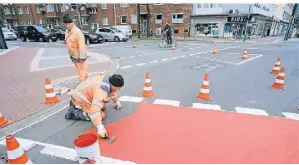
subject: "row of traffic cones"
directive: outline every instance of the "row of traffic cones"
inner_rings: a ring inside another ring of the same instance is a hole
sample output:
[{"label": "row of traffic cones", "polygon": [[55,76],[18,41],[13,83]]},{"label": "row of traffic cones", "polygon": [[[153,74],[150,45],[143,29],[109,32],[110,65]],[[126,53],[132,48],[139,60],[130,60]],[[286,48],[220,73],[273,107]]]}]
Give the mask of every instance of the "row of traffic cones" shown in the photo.
[{"label": "row of traffic cones", "polygon": [[[137,48],[136,43],[135,45],[135,41],[134,43],[133,41],[132,48]],[[172,50],[176,50],[175,46],[174,45],[173,43],[172,45]]]},{"label": "row of traffic cones", "polygon": [[281,89],[285,89],[284,83],[285,71],[285,67],[281,67],[280,58],[278,58],[273,68],[272,67],[272,71],[270,73],[277,75],[278,73],[278,75],[275,81],[271,86],[272,88]]},{"label": "row of traffic cones", "polygon": [[[244,53],[240,59],[243,60],[247,60],[248,59],[247,54],[247,48],[246,50],[245,48]],[[215,43],[212,53],[212,54],[216,55],[217,53],[217,48]]]}]

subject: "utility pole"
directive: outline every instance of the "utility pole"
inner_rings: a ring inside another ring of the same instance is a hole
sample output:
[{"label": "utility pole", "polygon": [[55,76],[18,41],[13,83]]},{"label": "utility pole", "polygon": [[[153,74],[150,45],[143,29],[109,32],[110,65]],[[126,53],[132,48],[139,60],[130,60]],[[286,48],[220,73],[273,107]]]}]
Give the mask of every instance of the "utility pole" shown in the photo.
[{"label": "utility pole", "polygon": [[140,5],[138,2],[137,7],[137,34],[139,40],[140,38]]},{"label": "utility pole", "polygon": [[78,4],[76,4],[76,8],[78,17],[79,25],[79,27],[82,31],[81,26],[81,22],[82,24],[81,19],[81,14],[80,10],[82,6]]},{"label": "utility pole", "polygon": [[245,27],[245,31],[244,38],[243,42],[245,42],[246,38],[245,38],[247,34],[247,29],[250,16],[251,12],[251,6],[253,5],[250,5],[249,8],[249,12],[247,18],[246,26]]},{"label": "utility pole", "polygon": [[293,25],[294,16],[297,6],[297,4],[295,4],[293,8],[292,14],[290,19],[286,34],[285,33],[284,41],[288,40],[291,26],[292,23]]}]

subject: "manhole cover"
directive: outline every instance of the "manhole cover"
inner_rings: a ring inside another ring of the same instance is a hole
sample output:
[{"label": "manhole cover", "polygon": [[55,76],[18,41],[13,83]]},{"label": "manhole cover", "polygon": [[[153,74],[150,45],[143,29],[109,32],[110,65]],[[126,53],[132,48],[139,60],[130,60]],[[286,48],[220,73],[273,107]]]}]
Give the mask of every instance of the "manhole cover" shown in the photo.
[{"label": "manhole cover", "polygon": [[211,71],[223,66],[223,64],[213,63],[207,63],[199,65],[193,67],[193,69],[195,69],[205,71]]}]

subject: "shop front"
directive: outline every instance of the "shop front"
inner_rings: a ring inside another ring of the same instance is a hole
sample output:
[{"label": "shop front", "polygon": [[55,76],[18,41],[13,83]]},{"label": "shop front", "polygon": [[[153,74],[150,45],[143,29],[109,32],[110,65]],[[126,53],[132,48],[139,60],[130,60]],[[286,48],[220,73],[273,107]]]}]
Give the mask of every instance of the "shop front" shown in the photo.
[{"label": "shop front", "polygon": [[211,37],[216,37],[216,38],[224,36],[223,35],[223,26],[225,22],[225,18],[223,17],[207,16],[205,17],[196,17],[192,18],[191,25],[191,34],[192,36]]}]

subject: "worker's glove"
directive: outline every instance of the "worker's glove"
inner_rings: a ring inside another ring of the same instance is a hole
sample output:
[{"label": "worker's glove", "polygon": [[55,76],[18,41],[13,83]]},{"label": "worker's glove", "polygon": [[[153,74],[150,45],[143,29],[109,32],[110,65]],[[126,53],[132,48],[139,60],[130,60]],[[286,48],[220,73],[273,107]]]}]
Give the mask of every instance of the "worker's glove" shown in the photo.
[{"label": "worker's glove", "polygon": [[103,124],[101,124],[97,126],[97,134],[102,138],[106,138],[108,136],[107,133],[107,132]]},{"label": "worker's glove", "polygon": [[115,106],[115,109],[118,109],[116,110],[121,109],[121,105],[119,101],[118,101]]}]

